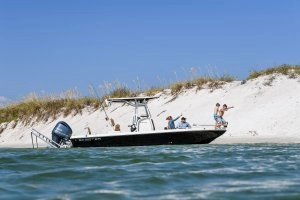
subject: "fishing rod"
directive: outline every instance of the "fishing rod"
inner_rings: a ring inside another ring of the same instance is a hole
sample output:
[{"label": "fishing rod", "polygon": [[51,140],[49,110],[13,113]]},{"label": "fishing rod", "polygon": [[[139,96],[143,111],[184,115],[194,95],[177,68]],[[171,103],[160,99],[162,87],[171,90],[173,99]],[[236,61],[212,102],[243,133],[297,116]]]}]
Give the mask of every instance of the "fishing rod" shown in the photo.
[{"label": "fishing rod", "polygon": [[[103,104],[107,101],[103,101],[105,102],[102,102],[100,106],[103,110],[105,114],[105,120],[108,121],[110,122],[108,122],[111,127],[114,128],[115,124],[114,120],[111,118],[110,119],[105,109],[104,105]],[[97,98],[97,99],[101,99],[100,98],[97,91],[95,90],[93,86],[92,85],[93,91],[95,94]]]},{"label": "fishing rod", "polygon": [[103,104],[104,104],[105,100],[101,105],[106,117],[105,118],[106,121],[109,121],[110,126],[113,128],[115,125],[115,123],[113,119],[108,117],[108,115]]}]

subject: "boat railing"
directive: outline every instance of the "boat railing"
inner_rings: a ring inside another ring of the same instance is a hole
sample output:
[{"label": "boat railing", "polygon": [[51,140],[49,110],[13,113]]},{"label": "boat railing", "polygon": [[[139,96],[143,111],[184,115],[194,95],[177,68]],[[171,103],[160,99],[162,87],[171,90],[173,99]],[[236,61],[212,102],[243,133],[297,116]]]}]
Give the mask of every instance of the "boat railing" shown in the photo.
[{"label": "boat railing", "polygon": [[195,127],[200,128],[200,127],[204,129],[205,130],[207,129],[205,128],[211,129],[211,127],[214,127],[214,129],[219,129],[223,130],[227,128],[228,127],[222,126],[218,127],[220,128],[215,128],[215,125],[209,124],[197,124],[193,123],[192,126],[193,127]]},{"label": "boat railing", "polygon": [[[32,146],[33,148],[37,148],[39,147],[38,144],[38,139],[42,140],[43,141],[49,145],[50,147],[55,148],[61,148],[61,145],[60,145],[54,141],[43,134],[34,129],[33,128],[31,132]],[[35,144],[34,141],[34,136],[35,138]]]}]

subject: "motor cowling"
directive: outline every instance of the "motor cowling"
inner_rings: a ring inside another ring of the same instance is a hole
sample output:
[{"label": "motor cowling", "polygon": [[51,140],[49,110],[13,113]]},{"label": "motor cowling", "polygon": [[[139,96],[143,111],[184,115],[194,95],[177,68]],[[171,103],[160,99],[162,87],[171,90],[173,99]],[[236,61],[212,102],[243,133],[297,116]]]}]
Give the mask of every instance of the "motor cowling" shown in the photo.
[{"label": "motor cowling", "polygon": [[63,121],[59,121],[61,122],[58,122],[52,131],[52,140],[58,144],[65,144],[66,141],[69,141],[72,134],[72,130],[70,126],[65,122]]}]

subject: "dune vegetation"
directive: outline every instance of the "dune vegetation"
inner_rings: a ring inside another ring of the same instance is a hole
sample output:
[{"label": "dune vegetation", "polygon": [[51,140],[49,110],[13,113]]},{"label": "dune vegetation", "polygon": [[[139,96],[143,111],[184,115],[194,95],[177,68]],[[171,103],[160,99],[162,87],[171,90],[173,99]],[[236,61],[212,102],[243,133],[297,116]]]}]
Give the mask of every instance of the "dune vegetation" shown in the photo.
[{"label": "dune vegetation", "polygon": [[[114,98],[136,96],[142,94],[149,96],[151,96],[163,91],[167,88],[169,88],[172,95],[176,96],[186,89],[195,88],[199,90],[203,88],[208,88],[212,91],[217,88],[221,88],[223,84],[236,80],[233,76],[227,75],[223,75],[219,77],[207,76],[198,76],[186,81],[180,81],[172,83],[167,86],[155,87],[142,91],[135,91],[127,88],[121,85],[115,88],[107,88],[107,92],[103,95],[99,97],[95,89],[93,87],[90,97],[82,97],[75,91],[71,90],[59,95],[41,96],[37,95],[34,93],[25,97],[23,101],[11,104],[3,108],[0,108],[0,124],[13,121],[16,124],[20,122],[26,125],[34,121],[47,121],[51,119],[55,120],[59,116],[63,114],[64,116],[82,114],[83,109],[89,109],[93,111],[100,109],[103,105],[103,102],[108,98]],[[281,66],[274,67],[259,71],[254,71],[249,74],[247,80],[255,79],[261,76],[273,74],[282,74],[286,75],[290,78],[297,78],[300,74],[300,65],[279,65]],[[3,125],[1,129],[6,128]]]},{"label": "dune vegetation", "polygon": [[286,75],[290,78],[295,78],[300,75],[300,65],[290,65],[284,64],[279,66],[278,66],[259,71],[254,71],[250,72],[249,76],[248,76],[247,80],[249,80],[257,78],[261,76],[269,75],[274,74],[272,75],[281,74]]}]

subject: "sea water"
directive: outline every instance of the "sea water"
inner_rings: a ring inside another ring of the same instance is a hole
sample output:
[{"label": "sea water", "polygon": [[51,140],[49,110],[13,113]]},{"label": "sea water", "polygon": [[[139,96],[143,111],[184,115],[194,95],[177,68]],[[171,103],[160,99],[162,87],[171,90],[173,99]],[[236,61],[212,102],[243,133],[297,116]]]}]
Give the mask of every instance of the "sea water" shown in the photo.
[{"label": "sea water", "polygon": [[272,144],[230,145],[192,145],[128,147],[94,148],[52,149],[0,149],[0,199],[300,199],[300,144]]}]

